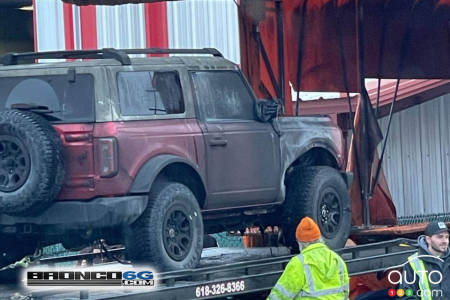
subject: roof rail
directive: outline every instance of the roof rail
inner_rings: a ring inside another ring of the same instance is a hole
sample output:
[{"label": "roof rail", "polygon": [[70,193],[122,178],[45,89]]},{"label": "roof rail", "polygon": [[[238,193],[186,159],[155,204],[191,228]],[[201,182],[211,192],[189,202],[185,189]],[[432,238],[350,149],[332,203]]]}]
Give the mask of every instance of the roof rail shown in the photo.
[{"label": "roof rail", "polygon": [[140,49],[122,49],[119,51],[123,51],[128,54],[207,54],[220,57],[223,57],[222,53],[216,49],[214,48],[191,49],[177,49],[171,48],[173,49],[167,48],[144,48]]},{"label": "roof rail", "polygon": [[79,50],[36,52],[14,53],[9,53],[0,57],[0,64],[5,65],[15,65],[23,61],[30,64],[30,60],[41,59],[114,59],[118,61],[123,65],[130,65],[131,61],[128,55],[131,54],[209,54],[214,56],[223,57],[223,56],[216,48],[190,49],[179,49],[157,48],[126,49],[102,48],[104,49],[92,50]]}]

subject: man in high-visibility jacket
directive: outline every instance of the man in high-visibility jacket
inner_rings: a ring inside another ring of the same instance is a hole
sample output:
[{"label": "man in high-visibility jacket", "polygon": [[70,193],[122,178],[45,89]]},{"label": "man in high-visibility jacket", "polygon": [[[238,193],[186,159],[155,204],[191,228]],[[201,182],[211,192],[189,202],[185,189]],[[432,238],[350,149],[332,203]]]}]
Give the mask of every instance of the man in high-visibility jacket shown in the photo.
[{"label": "man in high-visibility jacket", "polygon": [[323,243],[318,225],[310,217],[304,217],[296,228],[296,238],[298,242],[301,253],[290,260],[278,281],[271,291],[268,299],[274,300],[278,299],[282,300],[287,299],[312,299],[337,300],[348,299],[349,293],[349,279],[346,265],[342,258]]},{"label": "man in high-visibility jacket", "polygon": [[435,221],[429,223],[425,229],[425,235],[419,236],[418,241],[419,249],[417,253],[409,257],[408,262],[404,267],[404,273],[402,273],[400,288],[404,289],[407,293],[407,297],[402,299],[411,299],[434,300],[440,299],[445,300],[450,299],[450,263],[449,234],[448,229],[445,223]]}]

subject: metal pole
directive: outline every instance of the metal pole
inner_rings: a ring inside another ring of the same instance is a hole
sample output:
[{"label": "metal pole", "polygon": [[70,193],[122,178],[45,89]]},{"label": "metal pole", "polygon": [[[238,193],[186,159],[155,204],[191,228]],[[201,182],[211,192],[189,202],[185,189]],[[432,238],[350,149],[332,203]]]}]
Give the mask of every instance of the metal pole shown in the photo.
[{"label": "metal pole", "polygon": [[258,46],[258,50],[259,50],[262,56],[264,64],[265,64],[267,70],[273,87],[275,91],[277,97],[281,97],[281,92],[282,88],[278,85],[276,80],[275,75],[268,56],[263,43],[260,36],[259,26],[258,25],[254,25],[253,31],[254,37],[256,41]]},{"label": "metal pole", "polygon": [[369,150],[367,140],[368,136],[367,119],[367,113],[369,109],[366,105],[371,105],[366,90],[365,92],[364,57],[364,44],[363,37],[364,33],[363,24],[363,10],[362,1],[357,1],[357,26],[358,48],[358,53],[359,57],[358,62],[359,70],[360,92],[361,102],[360,127],[361,135],[360,133],[361,141],[361,160],[362,164],[361,169],[361,181],[360,183],[362,191],[364,225],[366,228],[370,227],[370,203],[369,188],[370,180],[369,167],[367,159],[369,157],[368,152]]},{"label": "metal pole", "polygon": [[275,3],[276,12],[277,32],[278,56],[279,79],[280,95],[281,100],[283,104],[283,114],[285,111],[285,104],[286,106],[285,97],[285,86],[284,63],[284,47],[283,30],[282,7],[282,0],[276,0]]}]

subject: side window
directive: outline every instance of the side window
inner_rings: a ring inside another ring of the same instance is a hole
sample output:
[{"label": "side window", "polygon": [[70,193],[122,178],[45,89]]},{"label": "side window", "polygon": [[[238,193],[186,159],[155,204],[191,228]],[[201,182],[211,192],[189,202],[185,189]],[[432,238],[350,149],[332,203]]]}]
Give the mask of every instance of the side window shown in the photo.
[{"label": "side window", "polygon": [[192,75],[196,96],[198,100],[200,109],[207,120],[229,119],[248,120],[255,120],[254,100],[248,89],[242,79],[238,72],[231,71],[199,71],[191,73]]},{"label": "side window", "polygon": [[168,72],[139,71],[135,72],[119,72],[117,78],[120,106],[122,115],[127,116],[157,115],[178,114],[183,113],[185,110],[181,86],[178,73],[173,71]]}]

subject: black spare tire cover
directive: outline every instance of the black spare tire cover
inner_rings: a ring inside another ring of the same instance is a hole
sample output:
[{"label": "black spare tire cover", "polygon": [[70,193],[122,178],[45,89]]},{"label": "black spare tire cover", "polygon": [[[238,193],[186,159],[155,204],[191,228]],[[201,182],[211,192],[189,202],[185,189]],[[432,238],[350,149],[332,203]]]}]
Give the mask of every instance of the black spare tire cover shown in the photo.
[{"label": "black spare tire cover", "polygon": [[37,214],[52,202],[58,194],[64,182],[64,165],[61,139],[51,125],[44,117],[30,111],[12,110],[0,111],[0,213],[5,213],[11,215],[24,215]]}]

